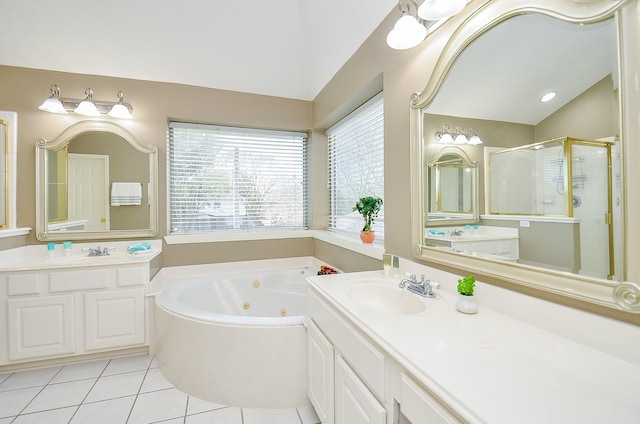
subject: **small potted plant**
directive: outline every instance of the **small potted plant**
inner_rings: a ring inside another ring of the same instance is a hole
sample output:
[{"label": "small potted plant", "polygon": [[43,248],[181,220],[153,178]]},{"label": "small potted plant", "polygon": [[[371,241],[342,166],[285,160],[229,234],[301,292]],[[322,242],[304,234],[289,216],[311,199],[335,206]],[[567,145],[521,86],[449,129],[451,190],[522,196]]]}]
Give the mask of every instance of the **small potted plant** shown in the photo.
[{"label": "small potted plant", "polygon": [[477,304],[475,303],[474,296],[475,279],[471,274],[465,277],[458,280],[457,290],[460,295],[460,297],[456,303],[456,309],[461,312],[469,314],[477,313]]},{"label": "small potted plant", "polygon": [[375,237],[375,232],[371,231],[371,227],[384,201],[381,198],[373,196],[369,196],[360,198],[352,210],[358,212],[364,217],[364,226],[361,232],[360,237],[363,243],[372,243]]}]

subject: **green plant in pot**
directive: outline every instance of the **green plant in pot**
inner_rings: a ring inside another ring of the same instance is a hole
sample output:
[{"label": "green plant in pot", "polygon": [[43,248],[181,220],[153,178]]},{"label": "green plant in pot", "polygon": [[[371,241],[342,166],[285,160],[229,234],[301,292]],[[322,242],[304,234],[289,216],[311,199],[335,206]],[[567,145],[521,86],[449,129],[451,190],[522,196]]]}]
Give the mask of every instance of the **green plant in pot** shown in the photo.
[{"label": "green plant in pot", "polygon": [[474,292],[475,284],[476,280],[474,276],[469,275],[458,280],[457,291],[461,295],[456,304],[456,309],[461,312],[469,314],[477,313],[477,305],[474,299]]},{"label": "green plant in pot", "polygon": [[361,197],[356,203],[353,210],[358,212],[364,217],[364,225],[360,235],[361,240],[365,243],[372,243],[375,237],[375,232],[370,229],[383,204],[383,200],[380,198],[375,196]]},{"label": "green plant in pot", "polygon": [[468,296],[473,296],[474,292],[475,282],[475,278],[471,275],[470,275],[458,280],[457,290],[461,295]]}]

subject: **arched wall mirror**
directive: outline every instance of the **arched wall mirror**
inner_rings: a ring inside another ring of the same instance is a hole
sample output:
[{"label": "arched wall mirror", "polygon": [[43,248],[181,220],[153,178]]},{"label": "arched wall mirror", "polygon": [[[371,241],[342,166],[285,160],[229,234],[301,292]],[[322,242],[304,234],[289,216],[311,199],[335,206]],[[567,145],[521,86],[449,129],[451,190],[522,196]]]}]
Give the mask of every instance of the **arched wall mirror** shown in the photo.
[{"label": "arched wall mirror", "polygon": [[425,196],[426,222],[430,225],[474,224],[478,219],[478,163],[471,160],[464,150],[455,146],[444,146],[426,163],[426,168],[424,174],[426,191]]},{"label": "arched wall mirror", "polygon": [[[415,183],[412,194],[412,250],[417,257],[493,277],[506,283],[524,285],[615,308],[640,312],[639,285],[626,281],[624,233],[624,156],[626,139],[639,130],[624,121],[624,108],[634,101],[621,76],[636,71],[619,67],[621,62],[637,68],[637,58],[629,43],[621,50],[625,37],[633,37],[636,27],[626,35],[621,14],[636,1],[599,1],[587,2],[536,0],[535,1],[486,2],[450,24],[457,26],[437,62],[425,89],[411,98],[412,178]],[[442,197],[432,179],[431,158],[444,148],[440,135],[443,127],[474,128],[484,143],[457,146],[482,169],[477,182],[479,210],[472,232],[464,221],[448,223],[432,213],[436,198]],[[554,90],[555,99],[541,103],[542,96]]]},{"label": "arched wall mirror", "polygon": [[41,139],[36,142],[37,202],[36,235],[39,240],[76,240],[139,237],[152,237],[157,235],[158,212],[157,208],[158,154],[156,145],[143,145],[130,133],[122,127],[109,121],[83,121],[70,126],[51,142]]}]

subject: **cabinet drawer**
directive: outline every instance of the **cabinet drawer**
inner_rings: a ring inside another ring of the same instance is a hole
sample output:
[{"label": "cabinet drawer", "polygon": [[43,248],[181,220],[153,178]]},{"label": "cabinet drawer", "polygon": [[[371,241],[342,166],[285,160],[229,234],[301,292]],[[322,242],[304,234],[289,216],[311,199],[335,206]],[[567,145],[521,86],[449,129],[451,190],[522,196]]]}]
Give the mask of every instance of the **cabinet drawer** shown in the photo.
[{"label": "cabinet drawer", "polygon": [[65,271],[59,272],[51,272],[49,275],[49,288],[51,293],[73,291],[93,289],[104,289],[109,287],[109,270],[104,268],[98,269]]},{"label": "cabinet drawer", "polygon": [[413,424],[427,423],[432,424],[455,424],[460,423],[444,406],[430,395],[410,377],[407,374],[401,373],[400,406],[400,412]]},{"label": "cabinet drawer", "polygon": [[315,293],[310,293],[309,304],[310,316],[322,331],[332,342],[335,347],[374,394],[381,400],[385,398],[384,388],[385,384],[384,372],[385,368],[385,359],[383,353],[369,342],[341,317],[336,313],[322,300]]},{"label": "cabinet drawer", "polygon": [[149,281],[148,272],[148,267],[142,266],[131,266],[129,267],[122,267],[117,269],[116,273],[117,279],[117,283],[118,287],[123,287],[143,285]]},{"label": "cabinet drawer", "polygon": [[8,275],[7,278],[8,296],[28,295],[36,295],[40,293],[40,286],[39,282],[40,278],[39,274],[17,274],[13,275]]}]

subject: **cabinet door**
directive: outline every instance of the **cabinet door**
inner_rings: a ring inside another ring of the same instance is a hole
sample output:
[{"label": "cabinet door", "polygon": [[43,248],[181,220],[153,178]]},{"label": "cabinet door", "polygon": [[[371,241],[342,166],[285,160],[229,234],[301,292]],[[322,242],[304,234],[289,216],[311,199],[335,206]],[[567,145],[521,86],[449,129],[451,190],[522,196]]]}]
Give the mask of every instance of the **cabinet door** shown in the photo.
[{"label": "cabinet door", "polygon": [[107,349],[126,346],[136,345],[144,343],[144,288],[87,293],[85,293],[85,350]]},{"label": "cabinet door", "polygon": [[7,300],[8,312],[9,360],[18,360],[32,358],[42,358],[59,356],[75,352],[75,321],[73,295],[61,295],[13,299]]},{"label": "cabinet door", "polygon": [[386,419],[386,413],[384,409],[363,383],[351,369],[341,356],[337,355],[335,357],[335,424],[384,424]]},{"label": "cabinet door", "polygon": [[307,323],[307,371],[308,393],[309,398],[320,420],[324,424],[334,424],[334,351],[331,343],[310,319]]}]

